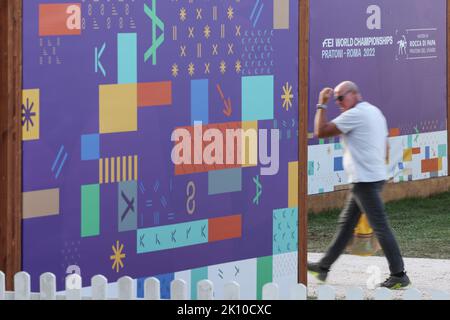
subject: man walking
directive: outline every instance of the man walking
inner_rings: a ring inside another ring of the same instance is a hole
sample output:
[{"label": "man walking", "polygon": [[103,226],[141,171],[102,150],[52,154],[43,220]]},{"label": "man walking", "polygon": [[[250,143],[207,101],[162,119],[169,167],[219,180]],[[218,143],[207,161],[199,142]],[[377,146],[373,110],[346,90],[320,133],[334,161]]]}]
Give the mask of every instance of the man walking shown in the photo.
[{"label": "man walking", "polygon": [[[365,212],[388,261],[391,276],[379,286],[391,289],[400,289],[408,286],[410,281],[404,269],[404,264],[398,244],[389,225],[380,193],[387,178],[386,163],[388,156],[388,130],[386,120],[382,113],[378,108],[363,100],[356,83],[345,81],[340,84],[334,89],[326,88],[321,91],[317,108],[314,132],[317,137],[323,138],[341,135],[341,140],[344,151],[343,165],[351,186],[349,195],[344,208],[339,217],[337,233],[322,259],[316,263],[308,263],[308,270],[320,280],[325,281],[332,265],[344,251],[353,234],[362,212]],[[329,123],[326,116],[327,104],[334,93],[336,102],[340,108],[342,114]]]}]

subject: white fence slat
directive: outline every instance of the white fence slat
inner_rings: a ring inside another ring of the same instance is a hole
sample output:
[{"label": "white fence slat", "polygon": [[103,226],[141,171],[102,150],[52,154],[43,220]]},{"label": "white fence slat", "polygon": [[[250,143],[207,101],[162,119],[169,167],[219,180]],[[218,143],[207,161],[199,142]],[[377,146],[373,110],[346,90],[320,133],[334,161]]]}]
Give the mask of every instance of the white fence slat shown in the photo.
[{"label": "white fence slat", "polygon": [[202,280],[197,283],[197,299],[200,300],[214,300],[214,287],[213,283],[209,280]]},{"label": "white fence slat", "polygon": [[56,300],[56,276],[52,273],[45,273],[40,276],[40,300]]},{"label": "white fence slat", "polygon": [[146,278],[144,285],[144,299],[147,300],[160,300],[161,298],[160,281],[156,278],[152,277],[147,279]]},{"label": "white fence slat", "polygon": [[388,289],[383,287],[384,288],[378,288],[375,290],[374,297],[375,300],[391,300],[393,299],[393,295],[392,291]]},{"label": "white fence slat", "polygon": [[349,288],[346,292],[346,300],[364,300],[364,292],[362,288],[358,287],[351,287],[353,288]]},{"label": "white fence slat", "polygon": [[301,284],[296,284],[292,286],[290,290],[290,300],[307,300],[307,288],[305,285]]},{"label": "white fence slat", "polygon": [[6,298],[6,290],[5,275],[1,270],[0,273],[0,300],[5,300]]},{"label": "white fence slat", "polygon": [[422,298],[422,292],[417,289],[413,288],[409,288],[411,289],[408,289],[404,292],[403,297],[404,300],[421,300]]},{"label": "white fence slat", "polygon": [[187,284],[184,280],[178,279],[171,281],[171,300],[188,300],[187,291]]},{"label": "white fence slat", "polygon": [[41,300],[41,293],[31,293],[30,296],[30,300]]},{"label": "white fence slat", "polygon": [[15,274],[14,278],[14,282],[15,300],[30,300],[31,298],[31,283],[30,276],[28,273],[24,272],[20,272]]},{"label": "white fence slat", "polygon": [[107,300],[108,298],[107,294],[108,292],[108,282],[107,278],[102,275],[96,275],[91,278],[91,280],[92,300]]},{"label": "white fence slat", "polygon": [[224,300],[240,300],[240,285],[235,281],[231,281],[233,282],[229,282],[224,285]]},{"label": "white fence slat", "polygon": [[279,288],[277,284],[275,283],[268,283],[264,285],[262,291],[262,300],[279,300],[280,295],[279,294]]},{"label": "white fence slat", "polygon": [[432,300],[450,300],[450,294],[439,290],[432,290]]},{"label": "white fence slat", "polygon": [[336,295],[335,290],[334,288],[328,285],[322,285],[318,287],[318,300],[334,300],[336,299]]},{"label": "white fence slat", "polygon": [[[4,273],[0,271],[0,300],[118,300],[136,300],[135,281],[130,277],[126,276],[119,279],[117,283],[118,298],[112,299],[108,297],[108,280],[103,275],[97,275],[91,278],[91,296],[82,298],[82,279],[80,275],[75,273],[67,276],[65,280],[65,293],[57,293],[56,276],[52,273],[44,273],[39,277],[40,291],[36,293],[31,293],[31,276],[25,272],[16,273],[14,277],[14,292],[6,291],[6,278]],[[144,300],[161,300],[161,283],[156,277],[147,278],[144,284]],[[187,282],[181,279],[171,281],[170,288],[171,300],[188,300],[189,294]],[[206,279],[197,283],[197,300],[214,300],[214,283]],[[241,286],[236,280],[224,284],[224,300],[241,300]],[[279,285],[275,283],[266,283],[262,289],[262,300],[280,300],[280,292]],[[294,284],[290,287],[289,300],[308,300],[308,288],[302,284]],[[334,287],[327,285],[320,285],[317,290],[317,300],[335,300],[337,295]],[[372,298],[366,296],[365,291],[360,287],[352,287],[346,290],[346,300],[366,300]],[[395,298],[393,291],[386,288],[377,288],[373,294],[373,300],[391,300]],[[402,296],[403,300],[421,300],[425,297],[422,292],[414,287],[404,291]],[[450,300],[450,292],[431,289],[427,291],[431,294],[433,300]]]},{"label": "white fence slat", "polygon": [[78,274],[74,273],[66,276],[65,283],[65,290],[66,300],[81,300],[81,296],[82,280],[81,276]]},{"label": "white fence slat", "polygon": [[125,276],[120,278],[117,282],[118,288],[118,299],[121,300],[131,300],[135,299],[135,293],[134,295],[133,285],[134,283],[132,278],[127,276]]}]

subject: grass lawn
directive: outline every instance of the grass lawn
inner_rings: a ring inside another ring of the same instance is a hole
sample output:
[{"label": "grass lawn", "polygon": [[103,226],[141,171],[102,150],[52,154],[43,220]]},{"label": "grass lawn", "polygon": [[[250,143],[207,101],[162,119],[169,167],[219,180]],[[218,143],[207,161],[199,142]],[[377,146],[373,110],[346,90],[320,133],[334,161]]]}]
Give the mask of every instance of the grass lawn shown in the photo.
[{"label": "grass lawn", "polygon": [[[424,199],[414,198],[391,202],[386,204],[386,209],[391,226],[395,233],[404,257],[428,258],[443,259],[450,259],[450,191]],[[332,238],[336,229],[336,223],[340,210],[334,210],[316,214],[309,214],[308,231],[308,252],[324,252]]]}]

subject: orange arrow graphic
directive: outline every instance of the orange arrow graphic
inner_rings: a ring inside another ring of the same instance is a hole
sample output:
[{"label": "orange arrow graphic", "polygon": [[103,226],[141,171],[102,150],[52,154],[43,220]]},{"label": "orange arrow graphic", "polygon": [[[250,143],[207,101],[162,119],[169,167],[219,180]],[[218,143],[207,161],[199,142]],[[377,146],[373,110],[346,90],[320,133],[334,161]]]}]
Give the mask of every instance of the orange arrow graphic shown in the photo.
[{"label": "orange arrow graphic", "polygon": [[232,114],[232,109],[231,98],[225,99],[225,97],[221,88],[219,84],[217,84],[217,89],[224,103],[225,108],[223,111],[224,114],[228,117],[230,117]]},{"label": "orange arrow graphic", "polygon": [[231,100],[229,97],[228,100],[224,100],[225,110],[224,108],[223,112],[227,117],[230,117],[232,115],[232,111]]}]

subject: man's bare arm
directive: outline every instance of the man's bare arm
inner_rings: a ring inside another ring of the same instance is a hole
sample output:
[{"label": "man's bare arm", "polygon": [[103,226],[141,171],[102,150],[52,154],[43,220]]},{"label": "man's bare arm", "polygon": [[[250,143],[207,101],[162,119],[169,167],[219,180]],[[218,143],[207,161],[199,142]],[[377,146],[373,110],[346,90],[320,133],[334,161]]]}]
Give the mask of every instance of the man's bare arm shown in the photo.
[{"label": "man's bare arm", "polygon": [[314,133],[316,137],[321,138],[326,138],[341,135],[342,133],[337,127],[334,123],[330,122],[327,121],[326,110],[322,109],[318,109],[315,116],[315,128]]},{"label": "man's bare arm", "polygon": [[[342,133],[333,122],[328,122],[326,114],[326,109],[318,108],[316,112],[315,119],[314,133],[316,137],[321,138],[325,138],[335,136],[343,134]],[[319,105],[326,105],[330,98],[333,93],[333,89],[329,88],[325,88],[320,92],[319,99]]]}]

